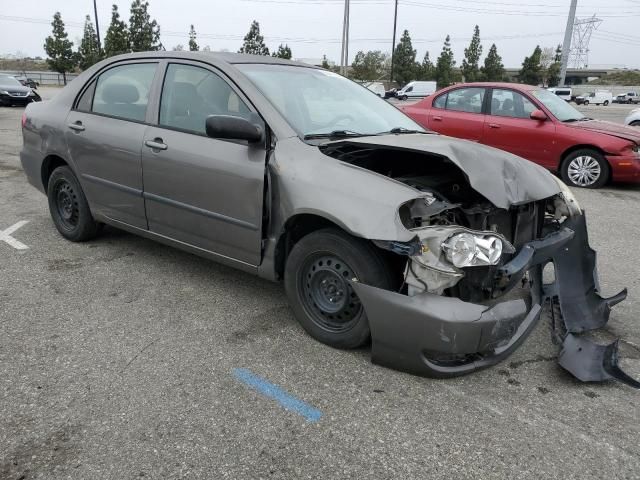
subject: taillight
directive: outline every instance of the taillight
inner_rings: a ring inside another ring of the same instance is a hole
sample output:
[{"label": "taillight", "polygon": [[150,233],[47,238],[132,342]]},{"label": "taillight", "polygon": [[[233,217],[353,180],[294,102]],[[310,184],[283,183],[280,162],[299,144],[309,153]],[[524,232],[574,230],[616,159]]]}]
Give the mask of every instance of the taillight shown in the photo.
[{"label": "taillight", "polygon": [[26,111],[25,113],[24,111],[21,118],[21,122],[22,128],[25,128],[27,121]]}]

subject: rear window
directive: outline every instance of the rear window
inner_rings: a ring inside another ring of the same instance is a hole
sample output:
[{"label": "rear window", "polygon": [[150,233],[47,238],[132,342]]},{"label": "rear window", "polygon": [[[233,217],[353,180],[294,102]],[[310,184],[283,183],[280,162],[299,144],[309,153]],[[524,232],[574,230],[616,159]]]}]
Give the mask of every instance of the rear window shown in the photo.
[{"label": "rear window", "polygon": [[144,63],[142,64],[131,64],[118,66],[108,70],[98,77],[91,111],[93,112],[133,121],[144,121],[146,116],[146,110],[149,98],[149,93],[156,69],[156,63]]}]

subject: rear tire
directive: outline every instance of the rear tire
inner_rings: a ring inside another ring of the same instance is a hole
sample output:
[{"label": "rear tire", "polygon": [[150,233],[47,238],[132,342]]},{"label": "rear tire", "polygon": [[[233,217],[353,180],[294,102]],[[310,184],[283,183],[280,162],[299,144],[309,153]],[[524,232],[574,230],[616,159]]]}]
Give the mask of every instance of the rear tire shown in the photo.
[{"label": "rear tire", "polygon": [[639,127],[640,127],[640,120],[636,121],[634,121],[630,123],[630,126]]},{"label": "rear tire", "polygon": [[610,105],[609,104],[609,101],[604,101],[603,105],[606,106]]},{"label": "rear tire", "polygon": [[610,169],[608,162],[600,152],[592,149],[580,149],[569,154],[562,163],[560,171],[563,181],[570,186],[595,189],[604,186],[609,179]]},{"label": "rear tire", "polygon": [[60,166],[54,170],[49,179],[47,193],[50,213],[55,226],[61,235],[68,240],[75,242],[81,242],[89,240],[95,237],[99,230],[99,225],[93,218],[88,203],[80,185],[73,171],[67,166]]},{"label": "rear tire", "polygon": [[384,289],[391,289],[393,282],[391,273],[381,256],[370,243],[362,239],[352,237],[337,229],[330,228],[312,232],[297,242],[287,258],[284,278],[285,290],[291,307],[298,321],[308,334],[317,340],[333,347],[343,349],[356,348],[369,342],[370,330],[366,312],[348,281],[355,277],[362,283]]}]

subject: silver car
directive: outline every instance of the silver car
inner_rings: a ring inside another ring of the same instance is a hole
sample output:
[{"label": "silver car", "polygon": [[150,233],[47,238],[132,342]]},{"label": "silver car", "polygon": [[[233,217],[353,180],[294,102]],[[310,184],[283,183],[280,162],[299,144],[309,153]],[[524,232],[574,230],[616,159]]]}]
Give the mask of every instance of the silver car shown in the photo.
[{"label": "silver car", "polygon": [[[373,362],[423,375],[446,377],[468,373],[501,361],[522,343],[538,322],[544,303],[554,304],[553,339],[561,344],[560,365],[582,380],[618,379],[640,387],[617,367],[617,344],[596,345],[580,334],[606,324],[612,306],[626,298],[626,291],[607,299],[598,294],[595,254],[588,244],[584,214],[567,186],[543,168],[503,151],[425,131],[404,114],[362,86],[327,70],[270,57],[192,52],[148,52],[108,58],[84,72],[52,100],[27,107],[23,122],[22,164],[30,183],[47,195],[53,223],[64,238],[83,242],[98,236],[100,224],[108,224],[284,284],[294,314],[309,335],[333,347],[354,348],[371,341]],[[555,281],[542,285],[543,268],[555,269]]]},{"label": "silver car", "polygon": [[638,108],[630,111],[629,115],[626,117],[625,122],[626,125],[640,127],[640,108]]}]

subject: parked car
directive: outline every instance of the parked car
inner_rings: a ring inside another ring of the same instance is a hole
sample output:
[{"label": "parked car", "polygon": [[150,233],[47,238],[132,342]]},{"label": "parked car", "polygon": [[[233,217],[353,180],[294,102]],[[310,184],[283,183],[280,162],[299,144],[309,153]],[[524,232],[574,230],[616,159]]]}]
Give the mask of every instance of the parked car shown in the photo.
[{"label": "parked car", "polygon": [[16,76],[15,78],[23,85],[35,90],[39,85],[39,83],[33,79],[23,76]]},{"label": "parked car", "polygon": [[425,97],[432,94],[436,91],[436,81],[412,81],[405,85],[402,89],[398,91],[396,96],[401,100],[406,100],[410,97],[415,98],[421,97]]},{"label": "parked car", "polygon": [[9,75],[0,74],[0,106],[7,106],[18,105],[23,106],[29,103],[41,101],[41,97],[34,91],[31,88],[23,86],[17,79]]},{"label": "parked car", "polygon": [[573,186],[593,188],[601,187],[609,180],[632,182],[640,182],[640,134],[637,130],[614,123],[596,120],[587,117],[557,96],[546,90],[528,85],[504,83],[476,83],[458,85],[442,90],[418,103],[400,108],[424,127],[447,135],[467,139],[502,149],[530,160],[554,172],[558,172],[566,183]]},{"label": "parked car", "polygon": [[623,103],[636,104],[640,103],[640,97],[636,91],[630,91],[625,94],[624,95],[623,102],[620,103]]},{"label": "parked car", "polygon": [[384,98],[386,93],[386,91],[383,83],[379,82],[370,82],[372,83],[365,84],[366,88],[367,88],[379,96],[379,97]]},{"label": "parked car", "polygon": [[573,99],[572,93],[572,89],[568,87],[551,87],[553,88],[548,88],[549,91],[555,94],[560,98],[561,98],[566,101],[569,102]]},{"label": "parked car", "polygon": [[439,378],[460,375],[497,363],[517,348],[536,325],[544,302],[541,271],[550,260],[555,264],[556,280],[544,290],[555,293],[559,310],[556,337],[564,344],[560,364],[583,381],[616,378],[634,384],[617,366],[617,343],[600,347],[579,334],[606,324],[611,306],[625,298],[626,292],[604,299],[598,293],[595,256],[587,241],[585,217],[571,191],[547,170],[506,152],[428,132],[390,104],[342,76],[311,66],[272,57],[175,51],[147,52],[111,57],[86,70],[50,101],[28,106],[23,117],[21,162],[30,183],[47,195],[52,220],[62,237],[77,242],[95,238],[102,222],[273,280],[282,280],[295,317],[311,336],[334,347],[351,348],[372,341],[372,361],[392,367]]},{"label": "parked car", "polygon": [[580,104],[587,105],[591,104],[608,106],[611,103],[613,103],[613,96],[611,92],[604,90],[599,90],[601,91],[592,92],[586,95],[579,96],[575,97],[575,102],[580,105]]},{"label": "parked car", "polygon": [[640,108],[631,111],[625,120],[625,124],[636,127],[640,127]]}]

